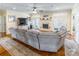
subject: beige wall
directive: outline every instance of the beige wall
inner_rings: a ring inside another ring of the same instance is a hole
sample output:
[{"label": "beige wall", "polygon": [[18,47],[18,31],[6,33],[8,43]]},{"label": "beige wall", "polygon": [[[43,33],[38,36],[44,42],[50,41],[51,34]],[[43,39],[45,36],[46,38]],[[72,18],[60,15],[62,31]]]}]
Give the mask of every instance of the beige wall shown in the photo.
[{"label": "beige wall", "polygon": [[0,10],[0,14],[1,16],[5,16],[6,15],[6,11],[4,11]]},{"label": "beige wall", "polygon": [[68,14],[67,18],[68,16],[67,23],[67,30],[71,32],[73,31],[71,30],[73,30],[71,25],[72,25],[71,13],[71,9],[69,12],[68,10]]},{"label": "beige wall", "polygon": [[5,15],[5,11],[0,10],[0,32],[6,32],[6,22],[5,24],[6,20]]},{"label": "beige wall", "polygon": [[[12,11],[8,10],[7,12],[6,10],[6,33],[9,34],[10,32],[9,33],[9,28],[14,27],[15,28],[19,27],[17,28],[26,28],[27,30],[27,25],[25,26],[17,26],[17,18],[20,17],[27,17],[28,15],[28,14],[24,12],[20,12]],[[9,16],[15,16],[16,17],[16,21],[9,21]]]}]

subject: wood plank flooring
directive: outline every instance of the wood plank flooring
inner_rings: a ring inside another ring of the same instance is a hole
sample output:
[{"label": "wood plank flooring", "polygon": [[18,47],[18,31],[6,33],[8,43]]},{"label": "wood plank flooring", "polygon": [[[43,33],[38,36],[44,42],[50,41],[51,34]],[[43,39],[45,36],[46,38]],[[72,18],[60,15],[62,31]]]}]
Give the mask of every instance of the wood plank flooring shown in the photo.
[{"label": "wood plank flooring", "polygon": [[[21,42],[22,41],[19,41],[11,37],[11,35],[7,35],[4,37],[8,37],[13,39],[17,42],[18,42],[23,45],[27,47],[33,51],[41,55],[42,56],[65,56],[65,54],[64,47],[60,47],[62,48],[56,53],[52,52],[41,51],[34,48]],[[11,56],[1,45],[0,47],[0,56]],[[68,35],[67,39],[68,38],[71,38],[75,36],[72,36],[72,37]]]},{"label": "wood plank flooring", "polygon": [[[64,48],[65,47],[61,47],[61,49],[57,52],[55,52],[57,53],[53,52],[41,51],[34,48],[21,42],[15,39],[13,39],[17,42],[18,42],[26,47],[30,49],[34,52],[40,54],[42,56],[64,56],[65,55]],[[0,47],[0,56],[11,56],[1,45]]]},{"label": "wood plank flooring", "polygon": [[28,45],[24,44],[24,43],[13,38],[14,40],[22,44],[30,49],[35,52],[41,55],[42,56],[65,56],[65,53],[64,46],[60,48],[58,52],[53,52],[41,51],[34,48]]},{"label": "wood plank flooring", "polygon": [[4,48],[0,45],[0,56],[11,56]]},{"label": "wood plank flooring", "polygon": [[11,37],[11,35],[7,35],[6,37],[9,37],[18,42],[22,44],[30,49],[35,52],[43,56],[65,56],[65,53],[64,46],[60,48],[58,52],[54,53],[56,52],[52,52],[42,51],[38,50],[28,45],[27,45],[24,43],[16,39]]}]

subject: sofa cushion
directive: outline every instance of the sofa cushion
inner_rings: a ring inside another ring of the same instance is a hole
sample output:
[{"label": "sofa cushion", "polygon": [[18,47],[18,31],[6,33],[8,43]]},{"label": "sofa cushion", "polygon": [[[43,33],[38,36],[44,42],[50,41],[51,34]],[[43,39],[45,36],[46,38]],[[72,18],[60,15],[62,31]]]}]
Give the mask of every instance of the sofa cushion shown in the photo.
[{"label": "sofa cushion", "polygon": [[39,34],[41,32],[38,30],[33,29],[26,31],[29,32],[30,34],[30,32],[35,34]]},{"label": "sofa cushion", "polygon": [[54,32],[41,32],[38,34],[43,35],[49,35],[47,36],[52,35],[58,35],[58,33]]}]

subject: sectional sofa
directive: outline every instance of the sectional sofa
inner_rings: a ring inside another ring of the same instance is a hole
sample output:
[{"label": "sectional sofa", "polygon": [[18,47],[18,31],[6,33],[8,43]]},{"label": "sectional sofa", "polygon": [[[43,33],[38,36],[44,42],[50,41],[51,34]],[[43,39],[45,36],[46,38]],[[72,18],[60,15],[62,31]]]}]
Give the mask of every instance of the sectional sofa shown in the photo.
[{"label": "sectional sofa", "polygon": [[9,29],[11,34],[13,38],[17,38],[16,39],[21,41],[22,42],[31,46],[39,50],[43,51],[56,52],[62,47],[64,43],[64,39],[66,35],[66,31],[61,31],[63,32],[59,31],[61,32],[43,32],[36,30],[25,30],[19,29],[11,28]]}]

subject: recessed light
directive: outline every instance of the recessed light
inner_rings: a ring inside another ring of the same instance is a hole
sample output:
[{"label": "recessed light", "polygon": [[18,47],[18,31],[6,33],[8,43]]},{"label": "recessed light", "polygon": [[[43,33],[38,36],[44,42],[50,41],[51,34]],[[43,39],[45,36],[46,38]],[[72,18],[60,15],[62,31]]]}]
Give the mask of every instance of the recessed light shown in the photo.
[{"label": "recessed light", "polygon": [[11,8],[14,10],[17,8],[15,7]]}]

